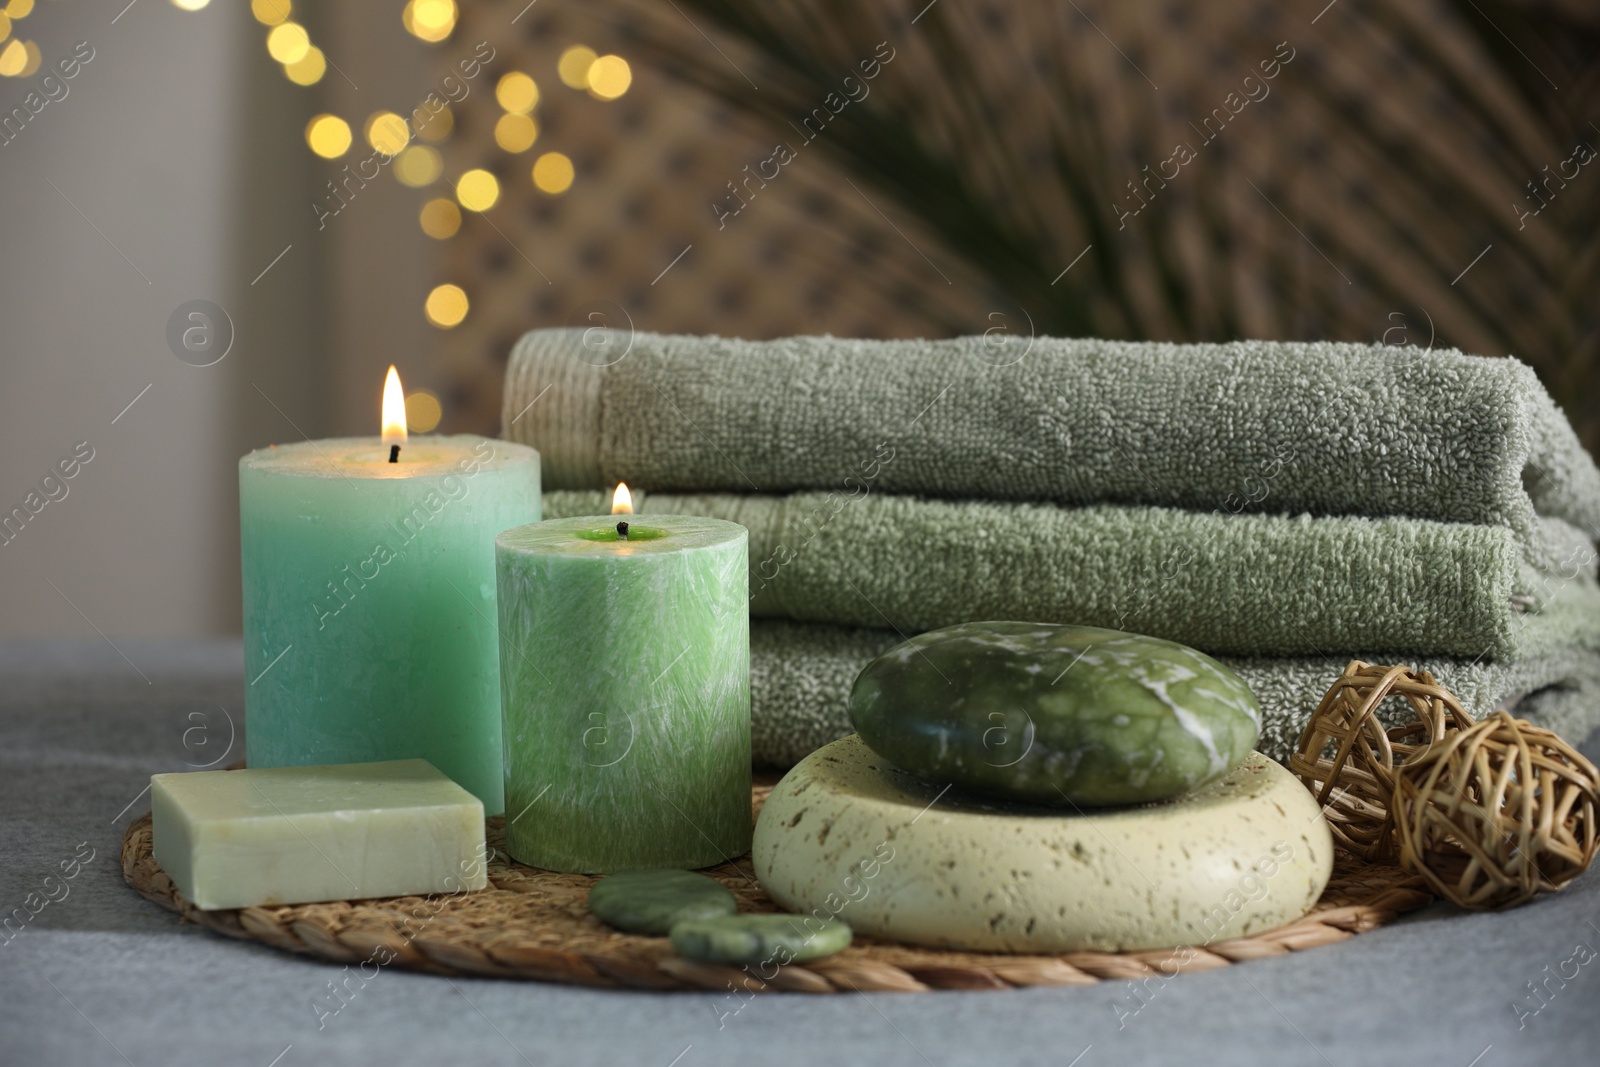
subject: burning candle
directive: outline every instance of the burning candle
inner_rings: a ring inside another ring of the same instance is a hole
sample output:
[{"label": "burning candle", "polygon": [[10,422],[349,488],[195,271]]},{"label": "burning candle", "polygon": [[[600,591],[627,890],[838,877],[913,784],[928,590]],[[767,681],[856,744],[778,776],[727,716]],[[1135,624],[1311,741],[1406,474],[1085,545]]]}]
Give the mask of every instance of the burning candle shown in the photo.
[{"label": "burning candle", "polygon": [[747,530],[732,522],[685,516],[633,517],[627,487],[617,486],[612,515],[554,520],[509,529],[496,539],[508,852],[523,863],[564,872],[604,872],[647,867],[698,868],[738,857],[749,848],[751,833]]},{"label": "burning candle", "polygon": [[408,437],[400,378],[391,366],[383,393],[381,436],[308,441],[256,450],[239,461],[246,677],[247,762],[252,768],[426,759],[483,801],[489,815],[502,811],[500,723],[494,537],[500,531],[539,519],[540,503],[539,455],[528,447],[471,435]]}]

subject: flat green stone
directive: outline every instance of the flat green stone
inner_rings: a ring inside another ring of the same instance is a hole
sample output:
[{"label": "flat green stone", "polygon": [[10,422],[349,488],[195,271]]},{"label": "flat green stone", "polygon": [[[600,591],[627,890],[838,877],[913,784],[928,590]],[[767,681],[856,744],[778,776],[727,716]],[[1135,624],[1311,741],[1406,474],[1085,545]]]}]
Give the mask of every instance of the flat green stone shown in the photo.
[{"label": "flat green stone", "polygon": [[755,964],[770,963],[782,965],[819,959],[841,951],[851,943],[852,932],[849,926],[836,919],[826,922],[812,917],[784,914],[748,914],[687,921],[674,926],[670,935],[673,948],[680,956],[703,962]]},{"label": "flat green stone", "polygon": [[911,638],[871,662],[856,679],[850,699],[851,720],[864,742],[877,754],[902,769],[934,781],[1023,802],[1062,806],[1098,806],[1143,803],[1170,798],[1220,778],[1248,757],[1259,736],[1261,717],[1257,699],[1239,676],[1207,655],[1173,642],[1108,629],[1015,622],[974,622],[938,629]]},{"label": "flat green stone", "polygon": [[588,905],[591,913],[609,925],[628,932],[664,936],[677,924],[687,920],[701,920],[733,915],[738,907],[731,891],[713,879],[690,871],[673,869],[648,869],[617,872],[599,881],[589,892]]}]

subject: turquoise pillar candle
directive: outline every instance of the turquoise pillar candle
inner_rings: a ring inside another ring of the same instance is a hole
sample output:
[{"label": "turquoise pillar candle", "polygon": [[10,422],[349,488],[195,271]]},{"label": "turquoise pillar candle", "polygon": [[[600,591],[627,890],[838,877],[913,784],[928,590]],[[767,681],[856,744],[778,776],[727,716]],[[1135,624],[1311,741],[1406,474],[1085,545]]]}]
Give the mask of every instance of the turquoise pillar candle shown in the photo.
[{"label": "turquoise pillar candle", "polygon": [[[751,840],[747,531],[735,523],[694,517],[625,515],[553,520],[506,531],[496,539],[508,852],[519,861],[545,869],[589,873],[653,867],[698,868],[743,855]],[[618,536],[617,519],[631,522],[626,537]]]},{"label": "turquoise pillar candle", "polygon": [[493,537],[499,532],[540,518],[539,454],[513,443],[466,435],[413,437],[390,463],[391,446],[376,437],[311,441],[253,451],[239,462],[246,674],[247,763],[265,768],[423,758],[482,800],[489,815],[503,810]]}]

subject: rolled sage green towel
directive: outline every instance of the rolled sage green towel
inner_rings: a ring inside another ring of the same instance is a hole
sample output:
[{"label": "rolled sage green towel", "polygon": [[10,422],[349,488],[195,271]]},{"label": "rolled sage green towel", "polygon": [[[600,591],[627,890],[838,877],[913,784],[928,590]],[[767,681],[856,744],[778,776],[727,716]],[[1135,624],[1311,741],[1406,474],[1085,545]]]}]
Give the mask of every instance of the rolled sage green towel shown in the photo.
[{"label": "rolled sage green towel", "polygon": [[[1579,744],[1600,721],[1600,652],[1574,647],[1550,656],[1509,664],[1441,657],[1347,654],[1279,659],[1217,657],[1241,675],[1260,701],[1264,723],[1258,749],[1282,763],[1294,749],[1305,723],[1324,693],[1353,657],[1379,663],[1405,663],[1431,672],[1476,718],[1502,706]],[[825,744],[852,733],[847,698],[856,675],[868,662],[904,639],[893,631],[758,620],[751,625],[752,751],[756,763],[787,768]]]},{"label": "rolled sage green towel", "polygon": [[[641,514],[688,514],[731,520],[749,529],[751,616],[896,629],[910,633],[973,620],[1006,619],[1101,626],[1169,639],[1215,654],[1263,656],[1315,655],[1351,648],[1505,661],[1545,656],[1573,644],[1600,642],[1600,589],[1595,580],[1596,555],[1585,534],[1557,519],[1540,519],[1548,542],[1565,546],[1563,566],[1543,572],[1526,558],[1525,547],[1509,528],[1401,518],[1217,515],[1174,508],[1106,505],[1086,507],[925,499],[876,493],[802,493],[784,497],[729,494],[640,494],[634,500]],[[604,513],[610,504],[603,492],[546,492],[547,517]]]},{"label": "rolled sage green towel", "polygon": [[1208,512],[1396,516],[1510,528],[1547,569],[1559,558],[1535,517],[1559,518],[1594,538],[1600,535],[1600,473],[1530,368],[1516,360],[1358,344],[1250,341],[1185,345],[987,335],[943,341],[874,341],[808,336],[767,341],[542,329],[523,336],[511,354],[504,396],[503,434],[541,450],[546,488],[591,488],[623,480],[653,490],[782,493],[805,489],[872,490],[962,498],[1160,505]]}]

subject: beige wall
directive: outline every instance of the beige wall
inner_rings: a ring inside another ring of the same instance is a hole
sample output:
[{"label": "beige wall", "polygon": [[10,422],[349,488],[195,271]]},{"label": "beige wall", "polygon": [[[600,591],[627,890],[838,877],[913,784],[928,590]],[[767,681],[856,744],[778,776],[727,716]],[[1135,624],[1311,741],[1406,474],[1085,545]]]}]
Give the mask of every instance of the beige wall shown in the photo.
[{"label": "beige wall", "polygon": [[[304,191],[309,163],[300,135],[311,97],[279,76],[243,3],[216,3],[195,14],[147,0],[115,17],[120,4],[41,4],[14,32],[39,42],[46,66],[29,79],[0,79],[0,113],[22,103],[55,59],[85,40],[94,51],[61,98],[46,105],[0,153],[0,508],[20,507],[52,468],[84,441],[94,458],[0,550],[0,635],[163,636],[238,631],[236,461],[247,448],[295,435],[264,393],[308,433],[324,433],[331,420],[319,296],[320,258]],[[165,325],[175,306],[198,297],[226,307],[237,330],[231,353],[214,367],[187,366],[168,349]],[[251,280],[291,243],[290,252],[253,286]]]}]

